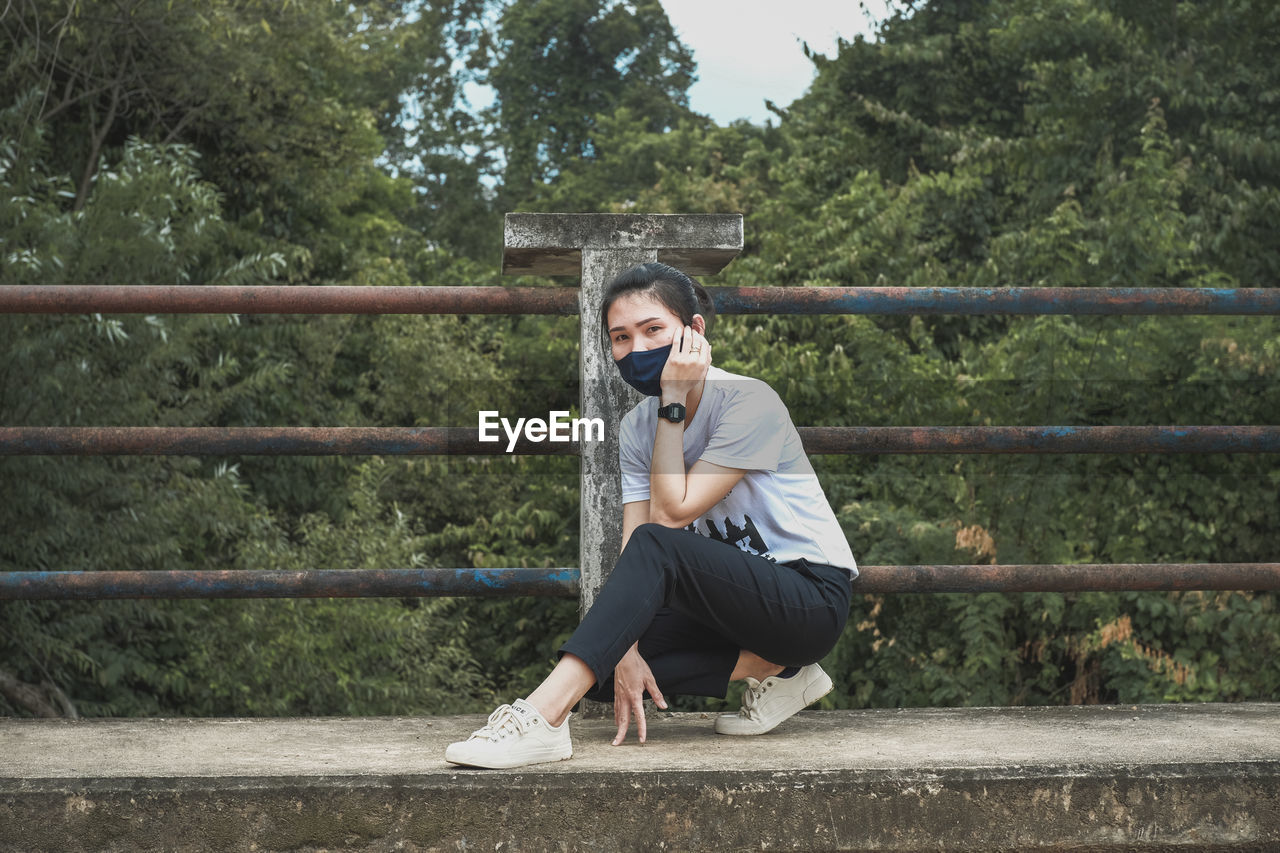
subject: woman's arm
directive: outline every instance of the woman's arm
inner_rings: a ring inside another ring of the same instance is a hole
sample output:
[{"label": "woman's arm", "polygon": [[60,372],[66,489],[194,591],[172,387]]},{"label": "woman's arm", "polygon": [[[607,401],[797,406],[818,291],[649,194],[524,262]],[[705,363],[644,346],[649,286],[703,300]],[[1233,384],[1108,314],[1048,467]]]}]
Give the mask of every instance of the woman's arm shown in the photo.
[{"label": "woman's arm", "polygon": [[[614,681],[615,691],[614,712],[618,730],[613,742],[615,746],[623,743],[633,715],[637,722],[639,740],[643,744],[648,736],[643,704],[643,694],[647,690],[658,706],[665,709],[667,704],[648,665],[640,655],[637,642],[628,651],[615,668]],[[650,501],[635,501],[623,505],[622,548],[626,547],[632,533],[639,525],[650,521]]]},{"label": "woman's arm", "polygon": [[[674,443],[674,451],[663,449],[664,422],[660,421],[651,472],[651,495],[649,510],[649,520],[667,527],[680,528],[686,526],[724,498],[746,473],[744,469],[726,467],[703,460],[697,461],[686,473],[680,438]],[[678,431],[680,424],[667,424]]]},{"label": "woman's arm", "polygon": [[[660,417],[657,422],[650,472],[650,497],[649,520],[673,528],[685,527],[725,497],[745,474],[745,469],[722,466],[705,460],[699,460],[686,471],[683,453],[683,434],[687,422],[673,423]],[[703,386],[711,363],[710,347],[704,336],[687,325],[673,337],[671,351],[661,377],[661,404],[679,403],[687,406],[690,394]]]},{"label": "woman's arm", "polygon": [[623,509],[621,549],[625,549],[632,533],[639,525],[650,521],[650,501],[636,501],[624,504]]}]

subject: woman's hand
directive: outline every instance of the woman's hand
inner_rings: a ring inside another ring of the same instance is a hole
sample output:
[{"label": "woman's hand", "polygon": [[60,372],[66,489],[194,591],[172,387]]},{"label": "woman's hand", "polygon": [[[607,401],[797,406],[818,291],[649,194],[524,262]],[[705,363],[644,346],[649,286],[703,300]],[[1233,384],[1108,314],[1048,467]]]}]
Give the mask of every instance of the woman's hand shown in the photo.
[{"label": "woman's hand", "polygon": [[646,721],[643,704],[643,694],[647,690],[658,706],[666,710],[668,706],[657,685],[651,670],[638,651],[638,644],[631,647],[616,667],[614,675],[615,696],[614,707],[618,731],[612,743],[615,747],[625,740],[633,712],[637,723],[640,743],[645,743],[647,736]]},{"label": "woman's hand", "polygon": [[684,403],[690,394],[706,376],[711,362],[711,354],[709,344],[704,336],[688,325],[675,330],[671,343],[672,349],[660,377],[661,389],[661,399],[662,403],[679,402]]}]

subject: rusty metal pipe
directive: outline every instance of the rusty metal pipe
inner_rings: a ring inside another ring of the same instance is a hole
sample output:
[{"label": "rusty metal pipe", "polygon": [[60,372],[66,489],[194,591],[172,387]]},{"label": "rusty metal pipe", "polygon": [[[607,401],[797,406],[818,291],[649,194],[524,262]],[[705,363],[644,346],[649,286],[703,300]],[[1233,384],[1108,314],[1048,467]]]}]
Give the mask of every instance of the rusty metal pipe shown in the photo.
[{"label": "rusty metal pipe", "polygon": [[503,597],[532,596],[577,598],[579,570],[566,568],[528,569],[471,569],[435,568],[431,569],[265,571],[253,570],[50,572],[0,572],[0,600],[28,600],[45,599],[78,600],[145,598],[194,599],[220,598],[417,597],[463,596],[476,597]]},{"label": "rusty metal pipe", "polygon": [[[578,289],[573,287],[529,288],[483,286],[359,287],[347,286],[261,286],[257,287],[121,285],[0,285],[0,313],[128,313],[355,314],[578,314]],[[1211,289],[1207,288],[1107,288],[1073,287],[1039,288],[853,287],[708,287],[719,314],[826,314],[1087,315],[1271,315],[1280,314],[1280,288]]]},{"label": "rusty metal pipe", "polygon": [[854,583],[854,593],[930,593],[1139,591],[1240,590],[1280,590],[1280,563],[1145,563],[1138,564],[949,565],[862,566],[860,576]]},{"label": "rusty metal pipe", "polygon": [[[511,597],[527,595],[572,598],[577,594],[580,570],[569,568],[545,569],[403,569],[381,570],[0,572],[0,600],[88,600],[114,598],[414,597],[448,596]],[[1015,565],[863,566],[854,593],[927,593],[1242,590],[1280,590],[1280,563],[1152,564],[1065,564]]]},{"label": "rusty metal pipe", "polygon": [[[505,436],[494,442],[479,442],[477,429],[462,427],[252,427],[234,428],[212,427],[0,427],[0,455],[271,455],[488,455],[505,454],[508,443]],[[578,452],[577,442],[531,442],[520,436],[513,453],[524,455],[572,455]]]},{"label": "rusty metal pipe", "polygon": [[1280,453],[1280,426],[1030,426],[972,427],[942,426],[938,427],[810,427],[798,429],[806,451],[811,454],[967,454],[990,453],[1044,454],[1057,453],[1081,454],[1116,453]]},{"label": "rusty metal pipe", "polygon": [[89,313],[171,314],[223,313],[228,314],[541,314],[572,315],[578,313],[578,289],[483,286],[388,287],[384,286],[275,286],[241,287],[224,286],[0,285],[0,313],[84,314]]},{"label": "rusty metal pipe", "polygon": [[[260,427],[0,427],[0,456],[35,455],[496,455],[506,453],[507,441],[480,442],[476,430],[465,427]],[[869,455],[884,454],[1073,453],[1280,453],[1280,426],[1116,426],[1098,427],[803,427],[798,430],[807,453]],[[520,455],[572,455],[578,453],[577,442],[531,442],[521,436],[513,452]]]}]

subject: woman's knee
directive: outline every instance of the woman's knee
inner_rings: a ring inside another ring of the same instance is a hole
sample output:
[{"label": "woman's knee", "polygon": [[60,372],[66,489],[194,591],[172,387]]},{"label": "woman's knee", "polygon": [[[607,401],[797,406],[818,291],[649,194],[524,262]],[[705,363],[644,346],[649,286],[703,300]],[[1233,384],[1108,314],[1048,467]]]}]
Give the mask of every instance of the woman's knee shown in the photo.
[{"label": "woman's knee", "polygon": [[669,528],[657,523],[644,523],[634,529],[615,566],[615,570],[640,571],[647,574],[652,571],[666,571],[679,562],[680,536],[696,535],[680,529]]},{"label": "woman's knee", "polygon": [[672,528],[653,522],[647,522],[637,526],[632,533],[625,550],[634,548],[638,549],[651,548],[665,549],[674,541],[684,535],[688,535],[688,531],[678,528]]}]

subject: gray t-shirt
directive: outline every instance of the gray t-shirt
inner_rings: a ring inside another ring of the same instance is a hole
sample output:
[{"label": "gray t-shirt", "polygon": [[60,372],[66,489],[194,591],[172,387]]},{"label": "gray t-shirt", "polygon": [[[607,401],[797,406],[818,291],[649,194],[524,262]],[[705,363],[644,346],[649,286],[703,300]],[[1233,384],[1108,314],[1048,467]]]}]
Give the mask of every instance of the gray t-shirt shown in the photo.
[{"label": "gray t-shirt", "polygon": [[[857,576],[856,564],[846,539],[821,488],[785,406],[779,396],[763,381],[729,373],[712,365],[694,418],[683,433],[683,452],[686,469],[700,459],[726,467],[746,469],[745,475],[721,501],[688,526],[696,532],[781,563],[801,559],[848,569],[852,578]],[[620,435],[623,503],[650,499],[650,466],[657,422],[658,397],[648,397],[623,417]]]}]

